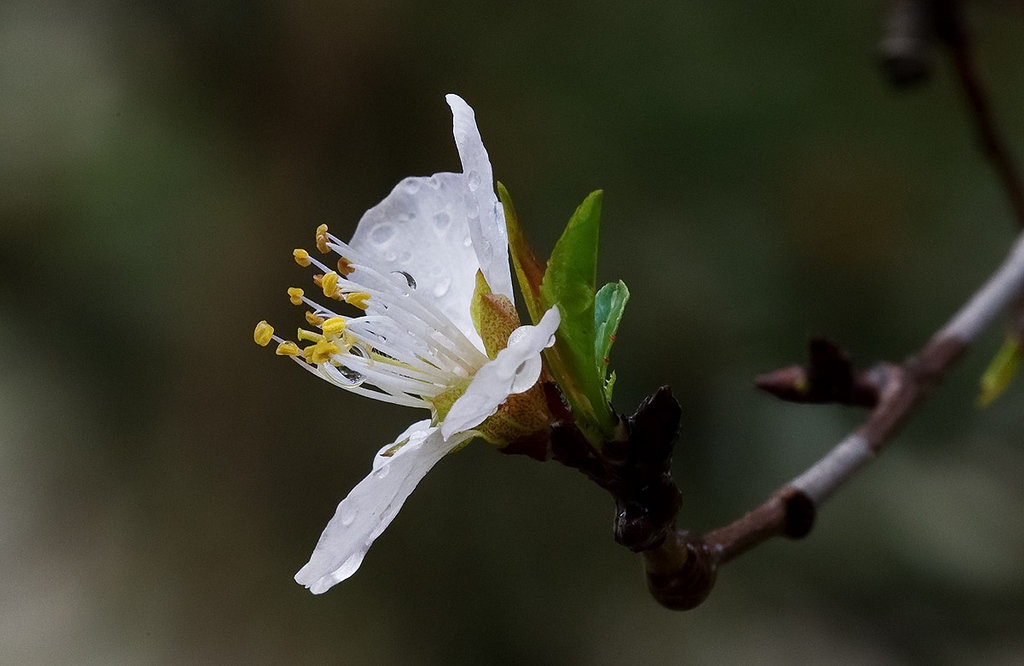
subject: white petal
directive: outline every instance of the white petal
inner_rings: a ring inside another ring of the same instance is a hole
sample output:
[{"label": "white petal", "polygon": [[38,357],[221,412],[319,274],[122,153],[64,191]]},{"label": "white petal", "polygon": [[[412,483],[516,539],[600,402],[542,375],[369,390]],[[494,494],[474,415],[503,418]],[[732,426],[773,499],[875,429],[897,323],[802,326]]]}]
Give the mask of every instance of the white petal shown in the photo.
[{"label": "white petal", "polygon": [[437,427],[430,427],[430,420],[424,420],[414,424],[396,439],[396,443],[408,439],[407,443],[390,457],[379,455],[395,444],[384,447],[375,457],[372,472],[358,484],[340,504],[319,540],[310,560],[295,576],[295,580],[308,588],[315,594],[320,594],[349,577],[357,570],[370,546],[392,521],[407,498],[434,464],[466,437],[445,443]]},{"label": "white petal", "polygon": [[[469,306],[475,286],[475,276],[480,264],[472,244],[468,220],[471,212],[475,213],[475,202],[468,194],[465,178],[462,174],[439,173],[429,178],[421,177],[407,178],[400,182],[385,199],[364,214],[350,243],[351,248],[373,259],[373,268],[384,274],[400,271],[407,273],[415,280],[417,294],[430,300],[475,344],[482,349],[482,343],[472,323]],[[382,314],[373,310],[376,306],[372,299],[370,313]],[[359,278],[358,271],[350,277],[355,281]],[[404,276],[396,274],[396,280],[405,280]]]},{"label": "white petal", "polygon": [[509,265],[507,234],[503,210],[496,196],[491,165],[477,126],[473,109],[459,96],[449,93],[445,98],[453,112],[453,132],[469,190],[475,202],[477,214],[469,216],[469,229],[482,271],[492,291],[514,300]]},{"label": "white petal", "polygon": [[498,408],[510,395],[522,392],[532,387],[539,378],[542,366],[541,351],[553,344],[555,332],[560,322],[560,315],[557,307],[551,307],[536,326],[523,326],[515,330],[509,339],[509,346],[500,352],[494,360],[486,364],[478,371],[464,394],[455,402],[441,426],[441,432],[446,439],[476,426],[496,412]]}]

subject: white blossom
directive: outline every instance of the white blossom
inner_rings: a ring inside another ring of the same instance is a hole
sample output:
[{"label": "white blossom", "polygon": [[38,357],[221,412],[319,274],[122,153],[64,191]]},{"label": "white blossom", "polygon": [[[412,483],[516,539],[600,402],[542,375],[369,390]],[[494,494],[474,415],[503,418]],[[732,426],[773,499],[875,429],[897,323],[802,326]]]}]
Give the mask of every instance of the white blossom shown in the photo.
[{"label": "white blossom", "polygon": [[[384,531],[414,488],[439,459],[474,436],[511,396],[531,389],[541,376],[541,351],[552,344],[560,321],[557,307],[552,307],[536,326],[517,327],[491,358],[470,313],[479,271],[493,294],[513,300],[504,214],[494,192],[491,166],[477,128],[473,110],[457,95],[449,95],[455,139],[464,171],[403,179],[385,199],[364,214],[349,244],[340,240],[323,225],[317,230],[317,247],[333,257],[332,266],[302,250],[294,251],[296,262],[322,271],[315,279],[331,305],[327,308],[295,287],[288,291],[293,304],[308,306],[307,320],[319,330],[299,331],[299,342],[310,343],[304,348],[276,336],[269,325],[261,321],[253,335],[259,344],[278,341],[278,350],[323,379],[349,391],[386,402],[430,409],[433,418],[415,423],[375,456],[372,470],[339,505],[308,562],[294,577],[317,595],[355,573],[373,541]],[[355,317],[338,312],[344,303],[362,313]]]}]

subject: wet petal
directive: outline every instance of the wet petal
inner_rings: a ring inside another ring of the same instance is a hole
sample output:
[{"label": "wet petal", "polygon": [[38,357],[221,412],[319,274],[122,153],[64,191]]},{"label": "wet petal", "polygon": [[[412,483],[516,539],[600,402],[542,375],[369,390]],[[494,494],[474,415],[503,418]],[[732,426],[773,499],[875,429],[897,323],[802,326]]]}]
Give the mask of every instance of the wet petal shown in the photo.
[{"label": "wet petal", "polygon": [[309,562],[295,576],[295,580],[308,588],[315,594],[320,594],[349,577],[357,570],[373,541],[382,533],[395,517],[406,499],[429,470],[446,454],[467,437],[444,441],[437,427],[430,427],[429,419],[414,424],[395,440],[395,444],[409,440],[389,457],[380,455],[394,448],[394,444],[384,447],[374,459],[373,471],[357,485],[341,503],[322,534]]},{"label": "wet petal", "polygon": [[536,326],[521,326],[510,336],[508,347],[500,352],[494,360],[484,365],[476,374],[466,391],[454,404],[441,425],[441,432],[446,439],[475,427],[497,411],[498,407],[511,395],[525,391],[533,386],[539,378],[542,364],[540,352],[553,344],[553,336],[560,322],[558,307],[551,307]]},{"label": "wet petal", "polygon": [[477,126],[473,109],[460,96],[449,94],[446,99],[453,112],[453,131],[470,195],[476,212],[468,217],[469,229],[481,269],[492,291],[514,300],[509,263],[507,233],[503,209],[496,196],[492,168]]},{"label": "wet petal", "polygon": [[[467,220],[476,209],[474,201],[468,197],[465,179],[462,174],[439,173],[429,177],[407,178],[400,182],[385,199],[364,214],[350,243],[352,248],[372,259],[374,269],[383,274],[394,274],[396,279],[408,283],[406,275],[413,277],[417,296],[428,299],[455,324],[472,341],[480,346],[479,338],[472,324],[468,305],[472,299],[476,272],[480,267]],[[369,312],[374,315],[376,306],[371,299]],[[359,281],[358,270],[350,279]]]}]

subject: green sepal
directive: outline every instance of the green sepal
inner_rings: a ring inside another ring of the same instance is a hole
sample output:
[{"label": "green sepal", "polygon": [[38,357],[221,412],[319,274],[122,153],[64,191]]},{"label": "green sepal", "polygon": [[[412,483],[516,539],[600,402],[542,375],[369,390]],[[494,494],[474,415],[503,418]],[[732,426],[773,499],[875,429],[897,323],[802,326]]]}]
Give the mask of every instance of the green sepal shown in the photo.
[{"label": "green sepal", "polygon": [[497,182],[497,192],[503,207],[505,216],[509,248],[520,289],[529,315],[533,324],[537,324],[550,305],[545,305],[540,292],[544,269],[530,248],[519,225],[517,215],[512,203],[510,195],[502,183]]},{"label": "green sepal", "polygon": [[[595,299],[595,356],[598,375],[604,381],[607,376],[611,348],[615,340],[615,336],[624,311],[625,306],[629,298],[629,290],[623,282],[605,284],[597,293]],[[612,388],[614,381],[614,375],[604,383],[604,391],[607,402],[611,402]]]},{"label": "green sepal", "polygon": [[986,407],[1003,393],[1019,370],[1021,357],[1024,352],[1020,339],[1012,335],[1007,337],[1006,341],[980,379],[981,392],[978,398],[979,406]]},{"label": "green sepal", "polygon": [[509,336],[521,324],[514,305],[505,295],[493,294],[481,271],[477,270],[475,287],[470,309],[473,324],[483,343],[487,356],[492,360],[506,347]]}]

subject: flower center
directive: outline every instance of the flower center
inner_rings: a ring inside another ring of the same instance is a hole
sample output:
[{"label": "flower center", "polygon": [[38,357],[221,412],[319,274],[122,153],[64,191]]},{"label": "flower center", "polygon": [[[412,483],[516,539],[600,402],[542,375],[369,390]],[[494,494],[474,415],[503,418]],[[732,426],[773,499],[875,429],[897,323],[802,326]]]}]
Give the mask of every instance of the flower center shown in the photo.
[{"label": "flower center", "polygon": [[301,266],[319,269],[312,278],[325,298],[361,312],[354,316],[341,314],[308,297],[302,288],[288,288],[289,301],[296,306],[306,306],[305,320],[314,330],[298,329],[296,341],[279,338],[267,322],[261,322],[254,332],[254,340],[263,347],[275,340],[278,355],[288,356],[322,378],[350,391],[388,402],[435,409],[437,397],[460,387],[463,393],[470,377],[489,359],[432,301],[416,293],[417,281],[412,273],[405,271],[382,272],[373,267],[373,257],[366,256],[329,234],[326,225],[321,225],[316,232],[316,245],[322,252],[337,254],[336,269],[313,257],[304,249],[294,249],[293,258]]}]

